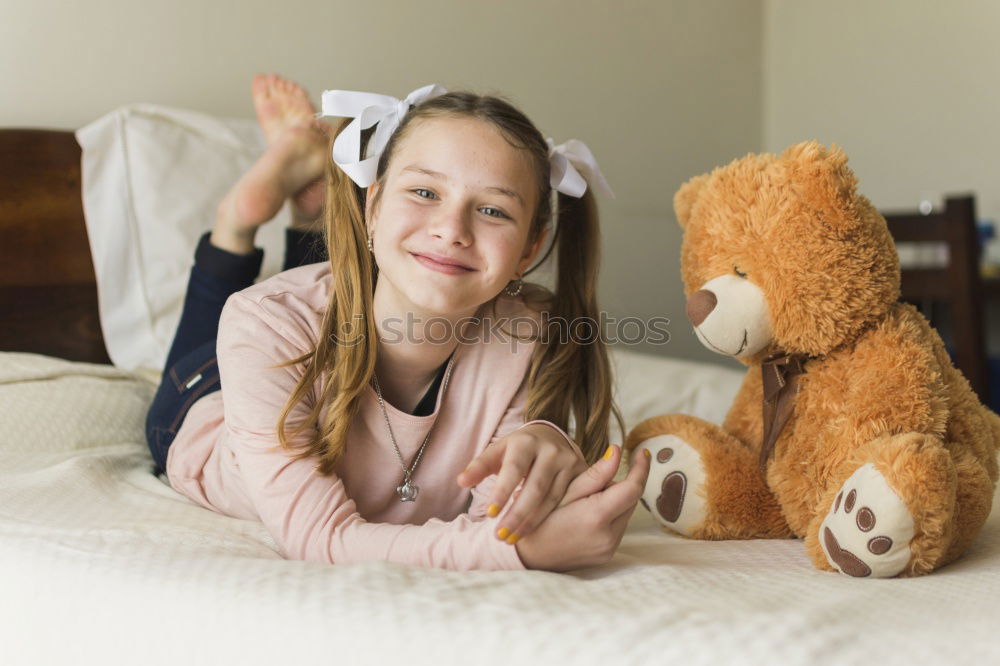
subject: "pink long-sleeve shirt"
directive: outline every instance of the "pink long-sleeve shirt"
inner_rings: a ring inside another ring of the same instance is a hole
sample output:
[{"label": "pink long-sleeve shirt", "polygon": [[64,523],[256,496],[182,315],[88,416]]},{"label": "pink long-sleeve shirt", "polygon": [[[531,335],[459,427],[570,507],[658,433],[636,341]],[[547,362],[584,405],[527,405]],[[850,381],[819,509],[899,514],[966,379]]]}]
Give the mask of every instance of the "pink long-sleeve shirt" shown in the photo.
[{"label": "pink long-sleeve shirt", "polygon": [[[317,473],[315,458],[293,460],[289,451],[278,448],[276,429],[279,415],[302,373],[301,366],[270,367],[314,349],[330,286],[330,266],[326,261],[286,271],[230,296],[222,312],[217,343],[217,355],[222,389],[195,401],[168,452],[166,471],[171,487],[202,506],[229,516],[262,521],[286,558],[341,563],[380,560],[457,570],[525,568],[514,547],[496,538],[497,520],[485,517],[495,474],[471,489],[459,487],[455,478],[488,444],[524,425],[527,371],[535,342],[519,341],[498,331],[495,319],[483,319],[478,335],[467,335],[457,349],[448,390],[438,392],[434,414],[419,417],[384,403],[401,453],[409,466],[432,424],[433,432],[411,480],[421,489],[415,502],[401,502],[395,490],[403,475],[374,390],[366,387],[357,415],[350,425],[345,450],[332,477]],[[496,310],[498,317],[541,319],[521,299],[500,295]],[[305,399],[289,413],[286,423],[289,432],[306,418],[322,389],[322,376]],[[293,448],[308,442],[317,429],[315,422],[289,440]],[[573,445],[571,438],[554,424],[548,423]]]}]

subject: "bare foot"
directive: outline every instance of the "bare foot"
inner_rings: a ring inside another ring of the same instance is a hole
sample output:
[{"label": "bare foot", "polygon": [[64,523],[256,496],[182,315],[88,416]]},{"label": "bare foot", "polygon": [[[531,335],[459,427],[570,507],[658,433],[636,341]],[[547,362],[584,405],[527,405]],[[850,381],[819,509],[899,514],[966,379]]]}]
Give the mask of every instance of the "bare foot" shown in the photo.
[{"label": "bare foot", "polygon": [[[274,144],[289,128],[309,127],[318,133],[327,142],[332,131],[329,126],[315,118],[316,109],[305,90],[297,84],[274,74],[266,75],[257,74],[252,81],[252,97],[258,121],[269,144]],[[310,225],[320,215],[325,198],[325,188],[320,170],[318,177],[290,195],[293,209],[294,226]]]},{"label": "bare foot", "polygon": [[240,226],[259,226],[274,217],[280,209],[285,199],[302,190],[322,174],[326,158],[325,143],[315,130],[309,127],[296,126],[287,128],[270,145],[263,155],[241,178],[235,187],[235,209]]},{"label": "bare foot", "polygon": [[314,122],[316,110],[304,89],[297,84],[274,74],[266,75],[259,74],[254,76],[252,83],[252,98],[258,121],[268,143],[272,143],[288,128],[298,126],[308,126]]}]

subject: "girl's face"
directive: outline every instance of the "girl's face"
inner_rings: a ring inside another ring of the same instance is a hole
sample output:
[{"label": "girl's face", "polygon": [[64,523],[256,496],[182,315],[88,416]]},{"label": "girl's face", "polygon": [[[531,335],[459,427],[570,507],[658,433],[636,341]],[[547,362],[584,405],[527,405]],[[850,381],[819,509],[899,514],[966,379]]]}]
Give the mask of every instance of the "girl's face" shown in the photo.
[{"label": "girl's face", "polygon": [[529,266],[544,240],[544,234],[529,247],[527,234],[538,202],[532,163],[526,152],[510,145],[492,124],[469,117],[443,117],[415,120],[403,141],[398,145],[382,181],[379,203],[373,207],[375,184],[367,192],[367,219],[379,272],[376,301],[380,290],[389,289],[395,305],[440,316],[470,315],[481,305],[494,297]]}]

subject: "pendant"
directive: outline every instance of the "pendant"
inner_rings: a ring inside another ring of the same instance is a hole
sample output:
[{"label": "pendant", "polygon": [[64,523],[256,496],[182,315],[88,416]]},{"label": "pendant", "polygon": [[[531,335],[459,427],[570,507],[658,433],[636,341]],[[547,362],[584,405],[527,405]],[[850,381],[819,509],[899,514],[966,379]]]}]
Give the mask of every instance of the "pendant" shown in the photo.
[{"label": "pendant", "polygon": [[415,501],[419,488],[408,481],[404,481],[403,485],[397,487],[396,490],[402,502],[410,502]]}]

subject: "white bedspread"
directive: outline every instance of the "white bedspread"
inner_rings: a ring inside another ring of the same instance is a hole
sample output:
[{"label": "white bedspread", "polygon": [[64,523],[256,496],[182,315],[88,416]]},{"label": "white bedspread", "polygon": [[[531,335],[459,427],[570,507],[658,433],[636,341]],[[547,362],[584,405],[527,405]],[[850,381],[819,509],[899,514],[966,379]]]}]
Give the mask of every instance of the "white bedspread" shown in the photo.
[{"label": "white bedspread", "polygon": [[[145,379],[104,366],[74,363],[31,354],[0,354],[0,664],[297,664],[565,664],[874,663],[997,663],[1000,659],[1000,523],[996,510],[975,545],[961,561],[923,579],[859,580],[814,570],[798,541],[698,542],[664,534],[640,506],[614,559],[607,566],[561,575],[535,571],[454,573],[376,562],[351,566],[333,566],[282,560],[261,524],[221,516],[196,506],[150,474],[151,460],[143,442],[143,417],[154,387]],[[628,422],[678,407],[718,420],[736,389],[737,371],[619,352],[620,387]]]}]

